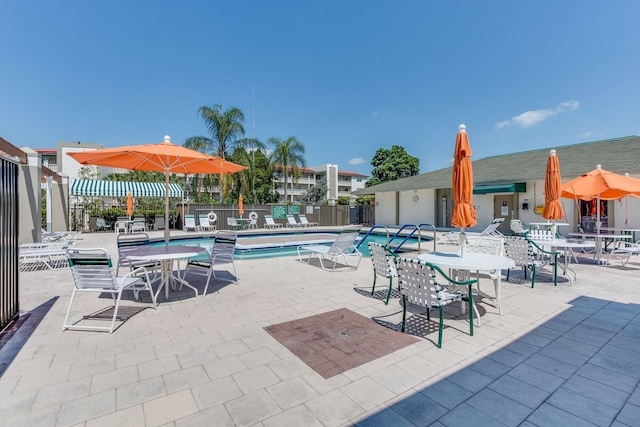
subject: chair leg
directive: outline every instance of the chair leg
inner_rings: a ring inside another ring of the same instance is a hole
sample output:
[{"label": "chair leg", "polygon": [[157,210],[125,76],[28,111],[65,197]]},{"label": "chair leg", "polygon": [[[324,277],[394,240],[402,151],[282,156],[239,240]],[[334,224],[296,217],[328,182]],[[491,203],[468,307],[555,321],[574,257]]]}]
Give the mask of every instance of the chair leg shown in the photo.
[{"label": "chair leg", "polygon": [[115,298],[116,301],[114,307],[114,312],[109,332],[113,333],[117,316],[119,306],[121,298],[122,293],[122,289],[121,291],[117,293],[117,298]]},{"label": "chair leg", "polygon": [[443,330],[443,307],[439,305],[439,329],[438,344],[438,348],[442,348]]},{"label": "chair leg", "polygon": [[386,300],[385,303],[385,305],[388,305],[392,291],[393,282],[393,278],[391,276],[389,279],[389,287]]},{"label": "chair leg", "polygon": [[535,263],[532,267],[532,281],[531,288],[534,288],[535,281],[536,275],[536,268]]},{"label": "chair leg", "polygon": [[403,311],[402,324],[401,331],[404,332],[405,332],[406,326],[406,318],[407,304],[407,300],[405,295],[403,295]]},{"label": "chair leg", "polygon": [[73,302],[75,298],[76,294],[76,290],[74,287],[69,303],[67,312],[65,318],[63,322],[63,331],[67,329],[70,325],[68,323],[69,318]]},{"label": "chair leg", "polygon": [[373,296],[374,294],[377,277],[377,275],[374,268],[374,277],[372,287],[371,295]]}]

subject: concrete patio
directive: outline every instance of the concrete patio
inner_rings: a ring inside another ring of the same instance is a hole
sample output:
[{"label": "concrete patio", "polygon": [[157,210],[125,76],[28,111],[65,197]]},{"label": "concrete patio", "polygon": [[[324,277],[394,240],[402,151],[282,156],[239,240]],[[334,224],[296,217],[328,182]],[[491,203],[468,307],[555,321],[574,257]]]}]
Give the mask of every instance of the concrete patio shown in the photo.
[{"label": "concrete patio", "polygon": [[[483,323],[469,336],[468,317],[460,314],[460,305],[448,308],[442,349],[436,348],[437,331],[386,355],[324,379],[263,328],[343,308],[369,318],[399,311],[398,298],[388,304],[353,290],[371,286],[373,275],[369,259],[363,259],[358,269],[329,272],[290,257],[236,261],[240,283],[213,282],[206,296],[193,297],[193,292],[174,293],[168,302],[161,297],[157,309],[146,309],[128,319],[113,334],[60,330],[73,285],[68,268],[21,273],[20,296],[22,317],[10,338],[0,342],[0,426],[350,426],[559,426],[638,426],[640,417],[640,257],[634,257],[626,267],[595,265],[586,255],[573,265],[578,277],[574,287],[564,278],[554,287],[548,276],[541,275],[532,290],[529,282],[502,282],[502,316],[487,299],[479,303]],[[87,233],[76,244],[80,247],[104,247],[116,258],[115,233]],[[75,313],[77,317],[111,305],[111,299],[82,294]],[[204,277],[194,275],[192,282],[202,292]],[[141,307],[128,296],[123,305]],[[492,284],[487,281],[482,288],[492,290]]]}]

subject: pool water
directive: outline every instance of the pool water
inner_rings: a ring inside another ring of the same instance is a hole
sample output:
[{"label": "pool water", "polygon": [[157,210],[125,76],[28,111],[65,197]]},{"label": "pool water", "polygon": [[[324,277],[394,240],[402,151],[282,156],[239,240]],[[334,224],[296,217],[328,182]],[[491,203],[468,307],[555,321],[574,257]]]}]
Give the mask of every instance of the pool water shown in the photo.
[{"label": "pool water", "polygon": [[[324,232],[320,233],[263,234],[251,235],[242,234],[238,236],[237,245],[234,255],[235,259],[267,258],[297,255],[297,247],[306,244],[321,244],[330,246],[337,233]],[[211,251],[215,238],[211,237],[197,237],[170,240],[170,245],[178,245],[199,246]],[[361,233],[361,239],[366,239],[359,245],[358,250],[366,257],[370,256],[367,243],[372,242],[383,244],[387,244],[387,235],[373,234],[366,236],[366,233]],[[418,244],[418,238],[410,238],[402,245],[408,248],[415,248]],[[427,244],[431,239],[423,236],[421,240],[421,246]],[[208,255],[204,254],[195,259],[206,259]],[[400,243],[402,239],[397,238],[392,243]],[[164,242],[158,242],[153,245],[164,244]]]}]

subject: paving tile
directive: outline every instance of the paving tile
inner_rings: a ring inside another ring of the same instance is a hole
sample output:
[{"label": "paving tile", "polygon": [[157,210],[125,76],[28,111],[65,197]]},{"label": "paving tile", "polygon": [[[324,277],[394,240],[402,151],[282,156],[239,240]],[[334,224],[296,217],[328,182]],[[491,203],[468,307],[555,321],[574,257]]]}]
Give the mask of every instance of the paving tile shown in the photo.
[{"label": "paving tile", "polygon": [[253,393],[233,400],[224,404],[232,420],[238,425],[249,425],[257,423],[275,415],[281,412],[279,407],[263,388]]},{"label": "paving tile", "polygon": [[538,407],[551,393],[543,390],[530,384],[508,375],[505,375],[490,384],[488,388],[502,395],[510,398],[529,408],[534,409]]},{"label": "paving tile", "polygon": [[339,389],[344,393],[362,408],[366,410],[372,409],[395,397],[395,394],[385,387],[370,378],[365,377],[351,383]]},{"label": "paving tile", "polygon": [[61,426],[67,426],[71,425],[112,413],[116,411],[116,390],[109,390],[101,393],[86,396],[85,398],[70,401],[63,403],[60,409],[56,425]]},{"label": "paving tile", "polygon": [[159,426],[199,412],[198,408],[190,390],[184,390],[179,392],[148,401],[143,404],[146,426]]},{"label": "paving tile", "polygon": [[498,378],[506,373],[511,370],[511,367],[507,365],[490,358],[484,357],[479,360],[473,363],[469,368],[482,374],[490,378],[494,379]]},{"label": "paving tile", "polygon": [[578,353],[584,356],[590,357],[597,353],[601,348],[597,346],[582,342],[575,341],[563,336],[554,341],[552,345],[558,347],[564,348],[569,350],[575,353]]},{"label": "paving tile", "polygon": [[362,410],[357,404],[350,399],[342,392],[338,390],[334,390],[307,402],[304,405],[321,423],[332,426],[341,425],[356,417]]},{"label": "paving tile", "polygon": [[523,355],[512,351],[507,349],[501,349],[488,355],[487,358],[498,362],[508,366],[512,368],[523,362],[528,356]]},{"label": "paving tile", "polygon": [[620,409],[627,400],[629,396],[628,393],[609,386],[578,375],[574,375],[565,382],[562,387],[589,398],[612,407],[615,409]]},{"label": "paving tile", "polygon": [[453,374],[448,377],[448,380],[474,393],[479,391],[488,385],[492,382],[492,378],[471,369],[463,369],[458,372]]},{"label": "paving tile", "polygon": [[554,392],[564,381],[562,378],[548,373],[529,365],[522,364],[511,370],[508,375],[530,384],[548,392]]},{"label": "paving tile", "polygon": [[323,425],[320,421],[316,419],[310,411],[304,406],[300,405],[273,416],[264,420],[261,424],[265,427],[297,426],[314,427],[312,426],[322,427]]},{"label": "paving tile", "polygon": [[473,393],[458,385],[446,379],[443,379],[419,391],[432,400],[448,409],[452,409],[473,396]]},{"label": "paving tile", "polygon": [[552,405],[546,403],[542,405],[531,414],[527,420],[537,426],[559,426],[592,427],[596,425],[586,421],[570,413],[564,411]]},{"label": "paving tile", "polygon": [[617,422],[623,423],[629,426],[633,426],[638,425],[638,420],[640,420],[640,406],[635,405],[627,403],[622,409],[616,418]]},{"label": "paving tile", "polygon": [[[392,408],[381,408],[380,410],[370,413],[363,417],[359,417],[358,419],[354,420],[353,425],[356,427],[385,427],[389,426],[398,427],[415,427],[415,424],[406,419],[399,413]],[[435,424],[431,424],[433,427]]]},{"label": "paving tile", "polygon": [[416,425],[427,425],[435,421],[447,412],[447,408],[446,408],[432,400],[423,394],[419,393],[413,393],[410,395],[392,405],[393,410],[397,412],[404,417]]},{"label": "paving tile", "polygon": [[91,392],[92,394],[130,384],[134,383],[139,381],[138,370],[138,366],[129,366],[124,368],[93,375],[91,379]]},{"label": "paving tile", "polygon": [[418,385],[421,382],[415,376],[397,366],[390,366],[371,375],[371,378],[392,391],[397,394],[402,393]]},{"label": "paving tile", "polygon": [[82,398],[90,394],[90,384],[91,378],[85,377],[73,381],[42,387],[39,391],[33,403],[32,408],[34,410],[41,409],[53,405],[58,405],[64,402]]},{"label": "paving tile", "polygon": [[238,385],[244,394],[249,394],[254,392],[257,390],[262,389],[279,382],[279,379],[268,367],[260,366],[253,369],[248,370],[232,375],[232,377]]},{"label": "paving tile", "polygon": [[301,378],[294,378],[271,386],[267,388],[267,392],[271,395],[275,402],[283,409],[287,410],[316,397],[319,395],[308,383]]},{"label": "paving tile", "polygon": [[137,405],[87,421],[86,427],[107,427],[132,425],[144,425],[145,421],[144,411],[143,410],[142,405]]},{"label": "paving tile", "polygon": [[210,408],[224,403],[244,395],[234,380],[230,377],[226,377],[215,381],[209,382],[193,387],[192,391],[199,408],[202,409]]},{"label": "paving tile", "polygon": [[466,404],[473,407],[487,415],[495,418],[504,424],[516,426],[520,424],[532,411],[530,408],[510,398],[489,389],[483,389],[466,401]]},{"label": "paving tile", "polygon": [[138,371],[140,380],[144,380],[169,373],[179,371],[181,367],[177,359],[174,355],[138,364]]},{"label": "paving tile", "polygon": [[189,388],[209,382],[210,380],[203,367],[199,365],[192,367],[162,375],[166,387],[167,393],[174,393],[185,388]]},{"label": "paving tile", "polygon": [[572,364],[553,358],[538,353],[538,354],[532,356],[525,361],[524,364],[532,366],[556,376],[566,379],[575,373],[578,367]]},{"label": "paving tile", "polygon": [[202,410],[192,415],[180,419],[174,422],[176,427],[211,427],[214,422],[216,427],[237,427],[229,415],[224,405],[218,405],[213,407]]},{"label": "paving tile", "polygon": [[590,363],[613,371],[633,378],[636,380],[640,380],[640,361],[635,361],[625,360],[611,356],[604,356],[599,353],[590,359]]},{"label": "paving tile", "polygon": [[161,377],[155,377],[150,379],[123,386],[117,388],[117,408],[118,410],[145,402],[145,401],[166,395],[166,389],[163,381]]},{"label": "paving tile", "polygon": [[467,427],[472,424],[475,427],[503,427],[507,425],[479,411],[475,408],[465,403],[463,403],[452,410],[446,413],[438,419],[438,422],[447,427]]},{"label": "paving tile", "polygon": [[589,363],[587,363],[576,372],[576,374],[584,377],[626,392],[631,393],[636,386],[637,382],[635,379],[631,378],[624,373],[619,373],[600,366]]},{"label": "paving tile", "polygon": [[214,380],[246,370],[246,367],[236,355],[228,358],[214,360],[203,364],[203,366],[211,380]]},{"label": "paving tile", "polygon": [[282,381],[287,380],[291,378],[303,375],[310,372],[310,368],[297,357],[286,357],[288,358],[278,360],[271,362],[267,365]]},{"label": "paving tile", "polygon": [[613,420],[618,412],[618,410],[604,404],[597,400],[592,399],[583,395],[570,390],[562,386],[548,398],[547,403],[576,416],[597,425],[609,425]]}]

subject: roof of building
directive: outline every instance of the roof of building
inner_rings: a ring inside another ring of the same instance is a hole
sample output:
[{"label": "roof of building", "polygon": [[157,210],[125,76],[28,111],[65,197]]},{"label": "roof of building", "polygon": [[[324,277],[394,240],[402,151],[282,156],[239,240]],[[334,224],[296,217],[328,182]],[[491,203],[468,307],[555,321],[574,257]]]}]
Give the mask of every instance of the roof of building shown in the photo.
[{"label": "roof of building", "polygon": [[[599,163],[603,169],[622,174],[627,173],[634,175],[640,174],[640,136],[630,136],[620,138],[547,148],[488,157],[472,161],[474,176],[474,184],[488,185],[539,180],[544,180],[547,160],[551,149],[555,149],[560,163],[561,173],[563,181],[579,176],[596,168]],[[365,195],[386,192],[440,188],[451,188],[452,168],[448,167],[418,175],[361,189],[352,193],[356,195]]]}]

